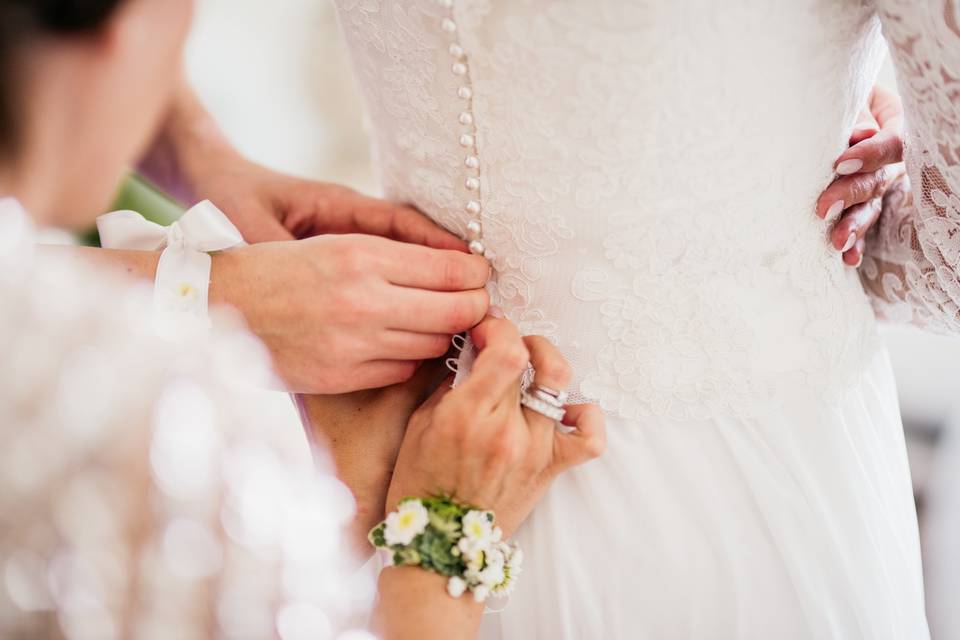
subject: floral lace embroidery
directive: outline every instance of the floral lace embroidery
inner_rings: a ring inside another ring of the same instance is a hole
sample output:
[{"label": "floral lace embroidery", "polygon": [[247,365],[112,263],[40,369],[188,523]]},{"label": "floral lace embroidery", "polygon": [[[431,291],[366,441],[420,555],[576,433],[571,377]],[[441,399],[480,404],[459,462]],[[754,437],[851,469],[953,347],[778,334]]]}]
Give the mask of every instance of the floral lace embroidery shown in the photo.
[{"label": "floral lace embroidery", "polygon": [[[492,297],[525,332],[544,334],[559,344],[575,368],[574,399],[599,399],[606,409],[627,417],[667,416],[679,419],[757,413],[796,390],[825,400],[851,382],[878,347],[871,308],[855,272],[844,267],[825,241],[826,228],[811,211],[873,82],[884,52],[879,21],[870,2],[855,0],[799,0],[786,11],[762,0],[745,0],[713,6],[648,0],[636,3],[576,0],[561,2],[464,0],[453,7],[459,40],[468,56],[483,192],[483,236],[498,275]],[[469,217],[462,209],[457,87],[438,24],[446,11],[434,0],[393,3],[377,0],[337,0],[341,19],[372,122],[377,165],[387,197],[409,201],[464,238]]]}]

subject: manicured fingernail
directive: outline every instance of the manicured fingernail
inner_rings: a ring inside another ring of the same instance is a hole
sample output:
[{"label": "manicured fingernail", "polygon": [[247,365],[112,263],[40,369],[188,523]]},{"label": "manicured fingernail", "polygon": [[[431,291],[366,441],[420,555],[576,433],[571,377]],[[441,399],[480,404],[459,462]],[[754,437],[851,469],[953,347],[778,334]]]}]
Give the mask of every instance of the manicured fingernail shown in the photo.
[{"label": "manicured fingernail", "polygon": [[839,175],[848,175],[853,174],[860,170],[863,165],[863,161],[859,159],[849,159],[838,164],[836,168],[836,173]]},{"label": "manicured fingernail", "polygon": [[857,238],[855,233],[851,233],[843,247],[839,252],[844,253],[853,247],[856,242]]},{"label": "manicured fingernail", "polygon": [[861,265],[863,261],[863,255],[861,254],[858,259],[857,263],[852,267],[856,268],[859,268]]},{"label": "manicured fingernail", "polygon": [[879,130],[873,126],[859,126],[854,128],[852,135],[863,134],[869,133],[872,134],[876,133]]},{"label": "manicured fingernail", "polygon": [[493,317],[503,319],[505,315],[502,309],[497,306],[490,306],[488,310],[488,314]]},{"label": "manicured fingernail", "polygon": [[840,215],[844,208],[844,200],[838,200],[831,205],[827,211],[824,219],[829,222],[833,221],[835,219]]}]

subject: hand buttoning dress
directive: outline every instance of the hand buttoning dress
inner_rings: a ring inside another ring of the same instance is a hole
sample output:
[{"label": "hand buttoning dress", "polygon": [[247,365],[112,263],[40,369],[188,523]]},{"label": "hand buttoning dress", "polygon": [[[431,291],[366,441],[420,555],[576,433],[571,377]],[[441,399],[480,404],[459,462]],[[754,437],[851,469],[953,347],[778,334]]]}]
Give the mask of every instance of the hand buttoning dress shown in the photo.
[{"label": "hand buttoning dress", "polygon": [[[916,252],[893,256],[888,270],[907,275],[908,287],[936,314],[960,301],[960,286],[943,274],[932,246],[958,218],[955,136],[938,140],[935,130],[956,123],[956,89],[942,86],[959,75],[956,0],[737,0],[723,3],[691,0],[510,0],[337,0],[341,23],[367,104],[379,174],[386,196],[412,203],[450,229],[479,242],[496,269],[492,300],[527,332],[548,335],[574,364],[573,396],[600,401],[608,413],[609,446],[604,458],[561,477],[518,535],[529,557],[523,584],[503,612],[485,616],[482,638],[829,639],[927,639],[917,526],[895,386],[863,284],[826,244],[827,227],[812,211],[871,88],[890,38],[911,123],[911,164],[925,182],[922,201],[944,218],[931,229],[916,219],[915,247],[926,263],[905,268]],[[891,257],[895,245],[874,240]],[[880,268],[867,260],[866,277]]]}]

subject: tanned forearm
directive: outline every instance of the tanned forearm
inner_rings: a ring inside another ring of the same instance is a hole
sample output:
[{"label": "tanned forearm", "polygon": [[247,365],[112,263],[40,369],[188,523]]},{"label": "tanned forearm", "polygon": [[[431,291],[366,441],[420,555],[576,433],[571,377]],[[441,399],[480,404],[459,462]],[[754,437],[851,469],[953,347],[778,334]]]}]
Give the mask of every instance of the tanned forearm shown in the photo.
[{"label": "tanned forearm", "polygon": [[[39,245],[40,256],[64,257],[96,263],[117,271],[126,273],[130,277],[151,282],[155,279],[157,266],[161,252],[153,251],[122,250],[54,245]],[[242,282],[235,282],[232,272],[240,257],[230,251],[212,255],[211,281],[209,293],[210,304],[229,304],[242,309],[244,296],[247,292]]]},{"label": "tanned forearm", "polygon": [[41,245],[37,248],[41,256],[64,257],[94,262],[126,273],[134,278],[152,281],[155,277],[160,252],[104,249],[100,248],[51,245]]},{"label": "tanned forearm", "polygon": [[484,605],[476,602],[469,594],[454,599],[446,593],[446,578],[417,567],[388,567],[381,573],[378,586],[379,597],[375,613],[374,623],[377,631],[384,640],[474,640],[478,632]]},{"label": "tanned forearm", "polygon": [[151,147],[142,159],[138,168],[151,182],[184,203],[192,203],[199,199],[197,192],[212,158],[239,157],[238,153],[226,138],[213,118],[201,103],[192,89],[184,78],[172,100],[161,129]]}]

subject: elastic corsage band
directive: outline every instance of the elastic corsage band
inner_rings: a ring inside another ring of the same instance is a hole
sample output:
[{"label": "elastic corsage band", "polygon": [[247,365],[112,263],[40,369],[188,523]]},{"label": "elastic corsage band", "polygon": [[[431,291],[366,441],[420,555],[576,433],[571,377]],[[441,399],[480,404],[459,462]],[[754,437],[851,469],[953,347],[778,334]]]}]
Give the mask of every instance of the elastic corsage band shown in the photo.
[{"label": "elastic corsage band", "polygon": [[521,570],[522,552],[517,545],[502,541],[502,530],[494,525],[494,513],[464,505],[446,497],[404,498],[395,510],[369,533],[369,539],[374,547],[388,551],[390,563],[397,566],[417,566],[448,578],[447,591],[454,598],[469,590],[477,602],[484,602],[488,596],[502,596],[511,593]]},{"label": "elastic corsage band", "polygon": [[242,235],[223,213],[209,201],[203,201],[188,210],[180,219],[165,227],[147,220],[138,213],[131,211],[118,211],[102,215],[96,220],[103,248],[153,251],[162,250],[156,272],[154,295],[154,303],[157,310],[164,315],[189,316],[208,326],[208,296],[211,266],[210,252],[221,251],[245,244]]}]

